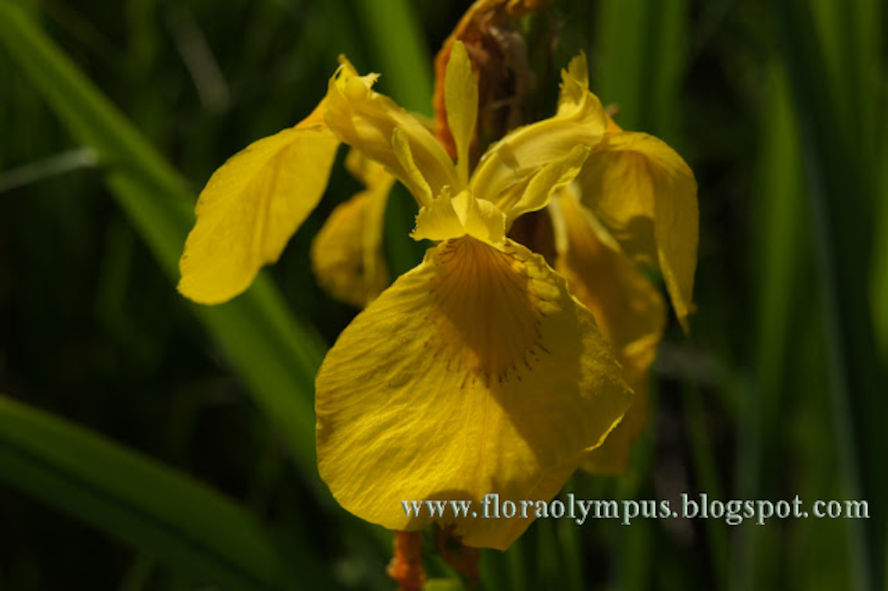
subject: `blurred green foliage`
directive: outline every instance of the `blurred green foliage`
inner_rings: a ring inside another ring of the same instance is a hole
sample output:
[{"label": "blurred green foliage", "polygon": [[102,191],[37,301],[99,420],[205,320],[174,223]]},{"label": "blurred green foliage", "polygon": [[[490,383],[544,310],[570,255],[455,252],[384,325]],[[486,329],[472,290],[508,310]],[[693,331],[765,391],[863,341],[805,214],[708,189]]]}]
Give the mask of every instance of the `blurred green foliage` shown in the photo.
[{"label": "blurred green foliage", "polygon": [[[325,349],[356,312],[322,295],[307,265],[310,241],[331,209],[358,188],[347,175],[334,173],[327,196],[260,284],[231,304],[213,310],[189,305],[174,291],[175,263],[190,222],[191,200],[214,169],[243,145],[302,119],[323,95],[338,54],[344,51],[360,70],[382,72],[379,88],[417,111],[430,113],[431,58],[467,6],[421,0],[234,1],[15,2],[0,0],[0,394],[0,451],[0,589],[176,590],[197,588],[392,589],[383,571],[390,551],[388,534],[350,516],[333,502],[314,469],[310,378]],[[629,471],[617,479],[578,474],[564,490],[582,498],[659,499],[700,491],[721,499],[867,499],[869,521],[811,519],[730,526],[719,520],[607,522],[538,521],[507,553],[484,551],[481,572],[487,589],[885,589],[888,483],[884,468],[888,337],[888,205],[885,32],[887,13],[878,1],[564,0],[527,22],[529,40],[555,30],[554,67],[538,75],[539,117],[551,108],[557,69],[581,48],[590,56],[592,84],[605,103],[619,105],[621,126],[662,136],[688,159],[700,184],[701,242],[692,336],[686,339],[673,323],[656,365],[656,394],[650,424]],[[419,259],[423,248],[405,239],[415,207],[403,192],[388,207],[386,249],[393,269],[404,271]],[[427,568],[434,577],[453,577],[440,559],[431,557]],[[550,47],[536,40],[530,44],[532,61]]]}]

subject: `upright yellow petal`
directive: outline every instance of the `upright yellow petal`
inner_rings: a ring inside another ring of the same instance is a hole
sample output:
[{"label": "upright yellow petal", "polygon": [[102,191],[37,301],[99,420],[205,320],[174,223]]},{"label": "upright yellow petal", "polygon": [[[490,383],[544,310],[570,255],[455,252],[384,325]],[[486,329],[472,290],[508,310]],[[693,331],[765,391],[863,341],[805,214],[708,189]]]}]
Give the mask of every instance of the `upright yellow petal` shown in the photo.
[{"label": "upright yellow petal", "polygon": [[195,210],[197,220],[187,239],[180,263],[181,279],[177,288],[183,295],[199,303],[214,304],[231,299],[249,286],[262,266],[277,260],[290,237],[316,206],[324,191],[339,142],[323,122],[323,101],[311,115],[294,127],[257,141],[232,157],[213,174],[199,197]]},{"label": "upright yellow petal", "polygon": [[577,180],[580,184],[583,204],[590,209],[631,257],[638,261],[659,266],[677,316],[683,327],[687,331],[687,315],[693,311],[692,294],[697,255],[698,225],[697,185],[691,170],[680,156],[661,140],[643,133],[619,132],[609,134],[589,156]]},{"label": "upright yellow petal", "polygon": [[599,225],[578,201],[572,187],[560,194],[550,209],[556,234],[557,268],[566,278],[571,292],[591,310],[604,337],[615,352],[627,383],[636,392],[635,401],[623,419],[601,446],[591,451],[584,460],[583,468],[599,473],[619,473],[625,468],[632,444],[645,424],[649,371],[665,326],[666,312],[664,300],[649,280],[640,272],[635,263],[616,247],[609,246],[598,231]]},{"label": "upright yellow petal", "polygon": [[[565,155],[541,168],[531,179],[514,205],[509,205],[507,211],[507,224],[511,224],[516,218],[525,213],[539,210],[546,206],[558,192],[573,182],[580,170],[590,150],[588,146],[578,144]],[[502,196],[504,206],[511,197],[511,191]]]},{"label": "upright yellow petal", "polygon": [[581,52],[570,61],[567,69],[562,72],[562,78],[558,103],[558,113],[565,114],[582,110],[586,101],[590,100],[591,93],[589,91],[588,67],[585,53]]},{"label": "upright yellow petal", "polygon": [[445,102],[446,71],[454,42],[458,40],[466,45],[479,88],[478,117],[473,148],[477,147],[478,137],[502,137],[506,132],[520,123],[522,101],[532,89],[533,79],[529,64],[521,19],[529,13],[549,4],[552,0],[477,0],[464,13],[459,22],[444,42],[435,58],[435,85],[433,102],[436,118],[436,135],[452,157],[457,158],[456,147],[448,124]]},{"label": "upright yellow petal", "polygon": [[395,179],[379,164],[367,158],[356,150],[352,150],[346,160],[346,166],[351,173],[364,183],[367,188],[336,207],[312,242],[311,255],[313,269],[320,285],[339,300],[362,308],[375,298],[388,285],[389,277],[382,249],[382,241],[384,214],[388,196]]},{"label": "upright yellow petal", "polygon": [[445,150],[421,121],[400,107],[391,99],[372,90],[374,75],[361,77],[345,58],[340,57],[341,65],[329,83],[324,117],[331,130],[344,142],[366,154],[370,158],[382,164],[408,188],[420,204],[427,202],[429,192],[422,185],[417,183],[415,174],[407,168],[403,150],[399,159],[392,144],[396,128],[409,146],[409,153],[416,170],[420,171],[433,196],[439,194],[444,186],[450,186],[456,190],[461,188],[454,165]]},{"label": "upright yellow petal", "polygon": [[460,41],[454,41],[452,47],[446,71],[445,84],[445,101],[448,122],[457,150],[458,171],[462,182],[467,185],[468,180],[469,150],[477,120],[478,108],[478,86],[474,78],[471,63],[464,44]]},{"label": "upright yellow petal", "polygon": [[571,62],[571,71],[562,71],[563,87],[569,85],[572,90],[570,102],[559,109],[555,116],[514,130],[488,149],[473,174],[469,185],[478,197],[491,201],[502,209],[506,209],[502,202],[504,191],[515,184],[523,181],[547,164],[562,158],[578,145],[593,147],[602,139],[607,123],[607,116],[598,98],[587,89],[585,80],[576,78],[579,64],[585,66],[585,57],[579,62]]},{"label": "upright yellow petal", "polygon": [[409,186],[420,205],[425,205],[431,202],[435,195],[424,176],[417,166],[415,162],[407,135],[401,128],[395,127],[392,132],[391,144],[397,161],[401,166],[404,175],[402,182]]},{"label": "upright yellow petal", "polygon": [[[501,251],[469,236],[430,248],[423,263],[397,280],[345,329],[325,359],[316,379],[317,444],[320,473],[339,503],[361,518],[397,530],[421,529],[430,519],[406,516],[401,500],[467,499],[479,502],[486,493],[498,493],[501,500],[550,499],[578,465],[585,449],[602,441],[630,404],[632,396],[620,377],[620,370],[599,333],[591,313],[570,295],[563,280],[537,255],[509,240]],[[533,507],[526,518],[438,520],[454,523],[465,544],[504,549],[532,522]]]}]

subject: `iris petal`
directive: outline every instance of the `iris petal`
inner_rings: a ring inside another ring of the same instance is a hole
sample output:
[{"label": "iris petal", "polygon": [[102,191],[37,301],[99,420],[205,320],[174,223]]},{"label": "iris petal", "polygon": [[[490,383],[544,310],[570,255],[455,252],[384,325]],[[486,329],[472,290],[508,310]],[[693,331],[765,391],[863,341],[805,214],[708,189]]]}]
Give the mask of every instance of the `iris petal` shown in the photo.
[{"label": "iris petal", "polygon": [[691,170],[679,155],[661,140],[643,133],[619,132],[608,134],[587,159],[576,181],[580,184],[583,204],[597,217],[619,243],[625,252],[638,261],[658,266],[662,273],[676,314],[684,329],[688,331],[687,316],[693,311],[692,294],[698,239],[697,185]]},{"label": "iris petal", "polygon": [[[401,500],[466,499],[478,502],[486,493],[497,492],[502,499],[551,499],[581,460],[584,450],[601,442],[631,403],[631,395],[620,375],[620,369],[598,331],[591,313],[568,293],[564,280],[547,266],[541,257],[510,241],[500,250],[468,236],[430,248],[422,264],[397,280],[344,330],[324,361],[316,379],[317,436],[319,471],[338,501],[357,516],[395,530],[419,529],[431,519],[406,516]],[[532,513],[525,519],[455,519],[456,531],[467,545],[506,548],[532,522]]]},{"label": "iris petal", "polygon": [[494,203],[501,209],[506,209],[502,202],[505,191],[510,187],[525,180],[547,164],[562,159],[577,146],[595,146],[603,137],[607,123],[607,116],[598,98],[587,89],[587,80],[575,78],[580,67],[585,67],[585,57],[570,64],[570,69],[562,72],[563,87],[571,87],[570,99],[560,106],[555,116],[514,130],[492,146],[483,156],[470,181],[470,185],[475,194]]},{"label": "iris petal", "polygon": [[197,220],[187,239],[180,263],[181,278],[178,288],[181,293],[196,302],[211,304],[227,301],[247,289],[263,265],[277,260],[288,240],[316,206],[324,191],[339,142],[323,123],[323,101],[309,117],[293,127],[257,141],[232,157],[213,174],[199,197],[195,210]]},{"label": "iris petal", "polygon": [[456,146],[458,167],[462,182],[466,183],[468,179],[469,149],[472,139],[477,119],[478,109],[478,86],[474,78],[471,64],[464,44],[460,41],[455,41],[452,46],[449,60],[447,64],[445,80],[445,102],[449,126]]},{"label": "iris petal", "polygon": [[383,219],[388,196],[395,179],[379,164],[371,160],[356,150],[352,150],[346,160],[346,166],[367,188],[335,208],[313,241],[311,251],[312,266],[319,283],[338,300],[363,308],[388,285],[389,277],[382,250]]},{"label": "iris petal", "polygon": [[508,207],[507,222],[509,224],[522,214],[539,210],[548,204],[556,194],[573,181],[581,169],[583,163],[589,152],[589,147],[582,145],[577,145],[561,158],[550,163],[543,167],[532,177],[524,190],[519,193],[520,197],[516,203]]},{"label": "iris petal", "polygon": [[[429,194],[438,196],[445,185],[460,189],[455,167],[445,150],[421,121],[400,107],[389,98],[372,90],[372,86],[375,76],[359,76],[354,68],[345,58],[340,57],[341,65],[329,83],[324,117],[331,130],[344,142],[366,154],[370,158],[382,164],[406,186],[420,204],[426,203]],[[399,160],[392,143],[396,128],[409,146],[409,151],[416,170],[421,171],[429,190],[419,184],[403,162],[403,154]]]},{"label": "iris petal", "polygon": [[622,421],[601,446],[587,454],[582,467],[598,473],[620,473],[627,464],[631,445],[642,429],[646,418],[649,371],[665,326],[666,310],[664,300],[650,281],[640,271],[635,263],[616,247],[609,246],[596,229],[599,225],[578,201],[572,190],[562,192],[552,206],[557,252],[556,268],[567,280],[571,292],[591,310],[604,337],[610,345],[623,368],[623,375],[636,394],[634,402]]},{"label": "iris petal", "polygon": [[505,242],[506,216],[490,202],[476,199],[469,190],[464,190],[452,199],[448,190],[426,206],[422,207],[416,219],[416,228],[411,235],[416,240],[428,239],[438,241],[469,235],[497,247]]}]

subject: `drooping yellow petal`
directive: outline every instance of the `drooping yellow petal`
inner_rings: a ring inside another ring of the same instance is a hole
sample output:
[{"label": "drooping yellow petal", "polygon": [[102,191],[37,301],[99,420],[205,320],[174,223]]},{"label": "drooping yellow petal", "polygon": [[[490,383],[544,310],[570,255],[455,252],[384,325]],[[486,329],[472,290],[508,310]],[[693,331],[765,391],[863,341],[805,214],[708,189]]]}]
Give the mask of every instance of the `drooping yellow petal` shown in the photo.
[{"label": "drooping yellow petal", "polygon": [[573,186],[562,192],[553,204],[552,215],[556,249],[558,256],[556,263],[558,269],[566,278],[572,293],[593,312],[604,337],[622,357],[636,354],[641,342],[648,349],[660,340],[665,325],[665,304],[657,289],[630,258],[616,247],[609,246],[592,214],[579,201]]},{"label": "drooping yellow petal", "polygon": [[478,86],[474,78],[471,63],[464,44],[460,41],[454,41],[452,46],[449,60],[447,64],[445,83],[445,101],[448,122],[457,150],[458,171],[462,182],[468,184],[469,149],[477,120],[478,102]]},{"label": "drooping yellow petal", "polygon": [[683,327],[687,331],[687,315],[693,311],[692,294],[698,242],[698,220],[697,187],[692,171],[678,154],[662,141],[648,134],[629,132],[609,133],[589,156],[577,179],[581,187],[582,202],[601,222],[619,243],[625,252],[638,261],[659,266],[677,316]]},{"label": "drooping yellow petal", "polygon": [[603,335],[615,352],[627,383],[636,392],[635,401],[626,415],[601,446],[589,452],[582,466],[593,472],[615,474],[621,472],[627,463],[631,446],[645,424],[649,371],[665,326],[666,312],[664,300],[652,284],[625,254],[602,239],[592,215],[578,201],[573,186],[561,193],[550,209],[556,236],[555,242],[558,255],[556,267],[566,278],[571,292],[591,310]]},{"label": "drooping yellow petal", "polygon": [[387,286],[389,277],[382,250],[383,219],[388,196],[395,179],[379,164],[367,158],[356,150],[352,150],[346,160],[346,168],[366,185],[367,189],[336,207],[312,242],[311,255],[313,269],[320,285],[339,300],[363,308]]},{"label": "drooping yellow petal", "polygon": [[[316,379],[317,445],[320,474],[342,506],[362,518],[395,530],[417,530],[429,521],[427,512],[420,519],[406,516],[401,500],[468,499],[478,503],[486,493],[498,493],[501,500],[550,499],[580,462],[584,449],[603,440],[631,402],[631,395],[620,377],[620,369],[598,331],[591,313],[568,293],[564,280],[547,266],[542,257],[509,240],[501,251],[468,236],[430,248],[423,263],[397,280],[344,330],[324,361]],[[456,531],[467,545],[505,549],[533,520],[532,508],[527,519],[455,519]]]},{"label": "drooping yellow petal", "polygon": [[555,116],[514,130],[487,150],[469,181],[473,191],[479,198],[488,199],[502,209],[501,196],[505,190],[517,183],[521,182],[547,164],[562,158],[578,145],[595,146],[602,139],[607,123],[607,116],[598,98],[587,89],[585,80],[575,78],[580,64],[585,66],[584,56],[578,63],[576,59],[571,63],[571,71],[562,71],[563,85],[572,88],[570,101],[561,106]]},{"label": "drooping yellow petal", "polygon": [[395,128],[400,129],[416,169],[421,172],[432,195],[438,195],[446,184],[456,189],[460,188],[455,167],[447,153],[421,121],[400,107],[391,99],[372,90],[375,75],[360,77],[354,68],[344,57],[340,57],[341,65],[330,81],[326,98],[324,117],[331,130],[344,142],[359,150],[383,165],[402,182],[422,205],[428,197],[429,191],[417,184],[415,174],[408,170],[396,154],[392,144]]},{"label": "drooping yellow petal", "polygon": [[249,286],[262,266],[277,260],[290,237],[316,206],[324,191],[339,142],[323,122],[323,101],[311,115],[294,127],[257,141],[232,157],[213,174],[199,197],[195,210],[197,220],[187,239],[180,263],[181,279],[177,288],[183,295],[199,303],[212,304],[226,301],[241,293]]}]

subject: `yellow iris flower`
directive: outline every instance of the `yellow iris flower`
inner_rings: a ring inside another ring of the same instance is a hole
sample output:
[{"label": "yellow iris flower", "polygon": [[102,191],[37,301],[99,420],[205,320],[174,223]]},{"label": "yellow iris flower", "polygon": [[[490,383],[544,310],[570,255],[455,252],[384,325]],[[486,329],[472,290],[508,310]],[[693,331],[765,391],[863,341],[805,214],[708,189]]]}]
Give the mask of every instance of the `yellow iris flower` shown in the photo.
[{"label": "yellow iris flower", "polygon": [[[288,239],[321,199],[339,141],[354,148],[347,165],[368,187],[320,234],[313,247],[316,270],[331,277],[331,288],[368,305],[344,330],[326,356],[316,378],[317,448],[319,472],[340,504],[359,517],[395,530],[415,530],[430,519],[406,516],[401,500],[466,499],[477,501],[492,491],[504,499],[549,499],[608,436],[632,404],[633,392],[593,313],[569,291],[566,280],[541,257],[506,236],[512,224],[520,215],[557,203],[565,231],[564,268],[571,270],[570,245],[581,243],[572,225],[576,207],[637,238],[637,253],[658,262],[682,321],[689,306],[695,253],[670,232],[691,228],[685,219],[693,217],[693,245],[696,249],[696,195],[690,210],[683,201],[659,198],[586,199],[591,183],[618,185],[628,181],[608,171],[634,163],[607,156],[598,173],[601,142],[611,143],[633,160],[637,146],[615,132],[598,99],[588,89],[584,56],[575,58],[564,73],[558,110],[553,117],[515,130],[493,145],[470,172],[468,151],[477,118],[478,89],[464,45],[456,42],[447,65],[445,87],[447,117],[458,155],[455,163],[423,123],[372,88],[376,75],[360,76],[344,57],[319,107],[298,125],[256,142],[229,160],[211,177],[196,206],[197,219],[182,256],[180,292],[197,302],[214,303],[232,298],[248,286],[262,265],[276,260]],[[420,207],[412,237],[436,241],[421,263],[383,290],[385,271],[378,263],[381,213],[390,184],[380,165],[406,186]],[[526,519],[456,519],[455,530],[466,545],[506,549],[532,522],[533,512]],[[338,241],[352,240],[352,255],[322,257]],[[647,167],[653,183],[688,168],[680,169]]]},{"label": "yellow iris flower", "polygon": [[639,264],[660,268],[680,324],[687,331],[687,317],[693,308],[691,301],[698,235],[697,186],[692,173],[684,161],[664,142],[647,134],[623,131],[608,116],[607,133],[592,152],[574,183],[560,194],[547,208],[554,230],[557,270],[565,276],[572,291],[593,313],[604,336],[613,349],[623,369],[624,378],[636,394],[635,401],[618,426],[601,446],[587,454],[582,467],[597,473],[619,474],[627,465],[632,443],[645,425],[647,409],[648,371],[653,362],[666,323],[666,308],[660,293],[639,269]]}]

